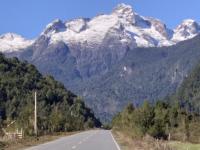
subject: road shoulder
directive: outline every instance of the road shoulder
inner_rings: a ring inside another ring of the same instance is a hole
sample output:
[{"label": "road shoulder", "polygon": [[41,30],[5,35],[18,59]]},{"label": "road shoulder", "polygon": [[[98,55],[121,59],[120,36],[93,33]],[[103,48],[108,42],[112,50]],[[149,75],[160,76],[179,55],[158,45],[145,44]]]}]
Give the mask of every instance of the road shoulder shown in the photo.
[{"label": "road shoulder", "polygon": [[35,146],[49,142],[50,142],[63,137],[73,135],[79,133],[80,131],[78,132],[72,132],[58,133],[51,135],[47,135],[41,136],[37,138],[33,137],[27,137],[23,139],[19,140],[12,141],[8,141],[4,142],[7,144],[4,147],[5,150],[20,150],[25,149],[30,147]]}]

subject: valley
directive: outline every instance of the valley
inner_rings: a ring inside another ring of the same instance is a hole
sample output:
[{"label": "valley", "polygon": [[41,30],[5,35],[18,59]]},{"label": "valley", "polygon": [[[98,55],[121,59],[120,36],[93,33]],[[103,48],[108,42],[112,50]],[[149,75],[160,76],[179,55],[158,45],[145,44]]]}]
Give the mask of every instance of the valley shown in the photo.
[{"label": "valley", "polygon": [[[162,4],[158,5],[151,5],[150,13],[145,2],[141,6],[129,4],[120,3],[111,8],[116,2],[109,1],[103,8],[103,13],[97,13],[101,7],[97,6],[97,2],[92,3],[80,2],[80,5],[70,6],[66,4],[77,2],[55,2],[50,11],[47,7],[53,2],[48,2],[48,6],[42,1],[40,6],[37,0],[31,3],[30,11],[23,11],[26,9],[19,9],[15,13],[24,19],[11,15],[5,19],[0,31],[0,149],[23,149],[58,150],[67,149],[88,150],[92,149],[107,150],[184,150],[198,150],[200,141],[200,52],[200,24],[197,17],[188,17],[195,7],[187,7],[181,15],[182,22],[176,24],[181,19],[175,20],[171,18],[179,16],[175,12],[183,9],[179,4],[176,11],[165,11],[166,22],[159,19],[164,12],[164,5],[173,10],[173,5]],[[30,25],[26,14],[40,15],[31,19],[38,25]],[[23,37],[25,31],[32,35],[35,29],[39,30],[37,36]],[[11,9],[7,13],[15,11],[19,6],[14,7],[14,3],[4,2],[9,4]],[[9,32],[3,29],[17,29],[21,23],[20,32]],[[5,23],[16,18],[20,19],[11,24]],[[145,14],[151,14],[157,12],[152,18]],[[38,8],[32,11],[32,5]],[[81,11],[85,6],[88,10]],[[21,2],[21,7],[27,8]],[[89,4],[95,6],[89,9]],[[185,7],[186,2],[181,2]],[[173,26],[168,23],[173,21]],[[61,11],[62,6],[66,7]],[[0,16],[5,14],[0,12]],[[38,9],[42,6],[42,10]]]}]

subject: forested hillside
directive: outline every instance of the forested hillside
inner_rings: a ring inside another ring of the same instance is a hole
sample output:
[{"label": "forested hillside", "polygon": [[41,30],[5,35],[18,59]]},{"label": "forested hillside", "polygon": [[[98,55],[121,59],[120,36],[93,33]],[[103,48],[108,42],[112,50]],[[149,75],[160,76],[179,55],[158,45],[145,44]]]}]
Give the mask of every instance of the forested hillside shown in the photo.
[{"label": "forested hillside", "polygon": [[18,127],[22,127],[25,131],[25,133],[31,135],[33,132],[33,127],[34,97],[33,95],[34,91],[37,91],[38,97],[38,124],[39,132],[41,133],[45,132],[46,133],[50,132],[63,131],[81,130],[87,128],[95,127],[100,125],[100,123],[95,117],[93,113],[89,108],[85,106],[84,102],[78,97],[69,91],[65,89],[64,85],[59,82],[55,81],[52,76],[42,76],[37,70],[34,66],[26,62],[21,62],[16,58],[5,58],[3,54],[0,54],[0,125],[1,127],[6,125],[13,121],[16,121],[15,126]]}]

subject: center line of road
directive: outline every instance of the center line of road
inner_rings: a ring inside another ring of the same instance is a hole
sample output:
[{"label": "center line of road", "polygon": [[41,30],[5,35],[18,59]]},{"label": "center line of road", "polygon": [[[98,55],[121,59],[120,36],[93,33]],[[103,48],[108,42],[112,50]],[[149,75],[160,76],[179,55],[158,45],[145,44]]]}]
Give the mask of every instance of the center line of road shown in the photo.
[{"label": "center line of road", "polygon": [[85,142],[90,138],[99,132],[97,131],[95,132],[94,133],[89,135],[77,143],[77,145],[72,146],[72,149],[76,149],[78,145],[80,145],[84,142]]},{"label": "center line of road", "polygon": [[76,146],[72,146],[72,149],[76,149]]}]

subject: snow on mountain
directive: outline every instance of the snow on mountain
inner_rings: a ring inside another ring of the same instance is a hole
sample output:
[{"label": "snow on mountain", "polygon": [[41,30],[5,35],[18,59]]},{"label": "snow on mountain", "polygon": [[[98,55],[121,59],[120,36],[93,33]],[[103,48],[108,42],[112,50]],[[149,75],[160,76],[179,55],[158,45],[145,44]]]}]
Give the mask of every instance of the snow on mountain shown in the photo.
[{"label": "snow on mountain", "polygon": [[[55,43],[59,41],[63,41],[69,45],[77,44],[78,43],[87,47],[94,47],[100,45],[107,35],[112,36],[119,38],[119,42],[124,43],[132,47],[142,47],[169,46],[175,44],[176,40],[172,39],[174,31],[170,29],[163,23],[157,19],[146,17],[141,16],[134,12],[132,6],[124,4],[119,4],[112,12],[111,14],[105,14],[97,16],[91,19],[77,19],[66,22],[64,28],[64,22],[60,23],[63,26],[60,32],[55,31],[53,32],[49,32],[46,29],[44,32],[50,39],[50,43]],[[54,24],[56,25],[55,30],[58,24]],[[51,23],[51,27],[52,25],[55,23]],[[47,28],[48,30],[49,24]]]},{"label": "snow on mountain", "polygon": [[177,42],[193,38],[195,36],[200,33],[200,25],[195,21],[191,19],[186,19],[188,20],[184,20],[174,31],[174,34],[172,40],[176,42]]},{"label": "snow on mountain", "polygon": [[58,32],[62,32],[62,31],[66,30],[66,26],[65,25],[61,20],[57,19],[55,20],[51,23],[47,25],[44,31],[43,33],[42,31],[42,36],[44,34],[45,35],[49,35],[54,34]]},{"label": "snow on mountain", "polygon": [[[69,44],[74,42],[81,43],[87,43],[89,47],[97,44],[100,44],[105,36],[109,29],[114,26],[117,22],[117,17],[115,16],[106,15],[102,15],[94,18],[90,21],[85,21],[84,19],[74,20],[65,24],[68,26],[65,31],[56,33],[55,34],[51,34],[50,39],[51,37],[51,42],[54,43],[59,41],[63,41]],[[81,23],[78,25],[76,24]]]},{"label": "snow on mountain", "polygon": [[78,33],[86,29],[87,27],[87,23],[86,22],[90,19],[76,19],[74,20],[69,22],[65,22],[67,23],[65,24],[67,28],[73,31]]},{"label": "snow on mountain", "polygon": [[136,23],[135,14],[132,7],[130,5],[122,4],[124,3],[120,4],[114,9],[112,14],[115,15],[116,15],[119,17],[117,18],[123,20],[124,24],[126,22],[131,24],[135,24]]},{"label": "snow on mountain", "polygon": [[[105,39],[113,38],[119,41],[117,42],[132,48],[137,47],[156,47],[169,46],[178,43],[178,42],[192,38],[200,33],[200,25],[192,19],[185,20],[174,30],[169,29],[164,23],[157,19],[148,17],[141,16],[133,10],[132,6],[124,4],[120,4],[109,14],[99,15],[91,19],[83,18],[76,19],[65,22],[58,19],[54,20],[52,23],[48,24],[44,30],[40,35],[48,38],[50,44],[54,43],[54,44],[61,41],[69,45],[79,45],[85,48],[92,48],[97,47],[102,44]],[[8,33],[8,34],[0,36],[0,45],[1,43],[0,51],[7,52],[16,51],[25,48],[34,42],[33,41],[27,40],[18,35]]]},{"label": "snow on mountain", "polygon": [[12,33],[8,33],[6,34],[0,35],[0,51],[3,52],[8,52],[19,51],[17,50],[25,48],[29,46],[33,43],[33,40],[27,40],[22,37],[22,36]]}]

